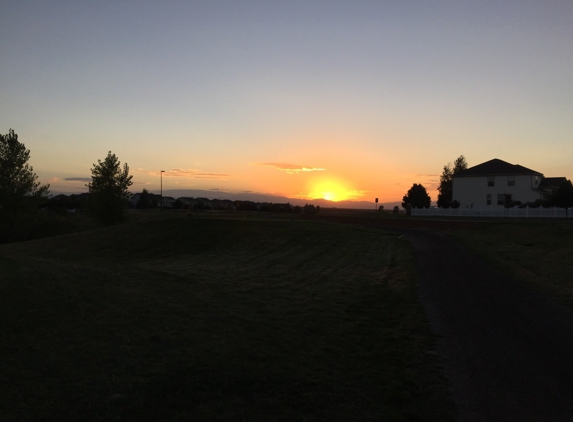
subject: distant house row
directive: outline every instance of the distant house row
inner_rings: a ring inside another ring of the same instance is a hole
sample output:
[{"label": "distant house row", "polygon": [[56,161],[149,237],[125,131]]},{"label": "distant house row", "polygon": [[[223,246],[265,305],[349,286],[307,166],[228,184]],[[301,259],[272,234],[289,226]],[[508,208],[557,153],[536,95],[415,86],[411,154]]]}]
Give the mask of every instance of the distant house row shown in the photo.
[{"label": "distant house row", "polygon": [[453,200],[458,202],[463,207],[501,207],[518,202],[525,203],[547,200],[555,189],[566,181],[566,177],[546,177],[541,173],[519,165],[514,165],[499,159],[494,159],[467,169],[453,176]]},{"label": "distant house row", "polygon": [[[302,207],[288,203],[272,203],[262,202],[262,203],[245,200],[216,199],[185,197],[175,198],[168,196],[162,196],[145,191],[145,192],[133,194],[127,202],[127,206],[132,209],[159,208],[162,202],[164,208],[193,209],[198,210],[231,211],[235,210],[244,211],[276,212],[281,213],[300,213],[313,214],[320,211],[320,207],[308,204]],[[62,194],[51,197],[45,205],[46,208],[59,209],[65,209],[71,212],[86,209],[90,193],[88,193],[66,195]]]},{"label": "distant house row", "polygon": [[185,197],[175,198],[168,196],[162,196],[146,192],[145,194],[141,193],[134,194],[128,202],[129,208],[157,208],[162,202],[164,208],[171,208],[221,211],[230,210],[252,211],[275,212],[312,212],[309,206],[301,207],[293,205],[289,203],[269,203],[265,202],[261,203],[243,200],[216,199]]}]

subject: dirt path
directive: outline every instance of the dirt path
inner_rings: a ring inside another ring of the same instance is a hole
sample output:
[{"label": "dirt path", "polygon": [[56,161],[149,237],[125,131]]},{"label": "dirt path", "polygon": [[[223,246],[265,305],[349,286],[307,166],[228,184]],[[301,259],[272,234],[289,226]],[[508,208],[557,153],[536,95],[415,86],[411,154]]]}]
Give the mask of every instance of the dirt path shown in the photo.
[{"label": "dirt path", "polygon": [[573,421],[573,312],[553,302],[527,286],[510,280],[474,256],[450,238],[424,230],[403,229],[406,238],[410,240],[416,252],[419,275],[419,298],[425,309],[433,332],[438,336],[437,349],[441,356],[445,374],[450,380],[453,397],[459,408],[459,421]]}]

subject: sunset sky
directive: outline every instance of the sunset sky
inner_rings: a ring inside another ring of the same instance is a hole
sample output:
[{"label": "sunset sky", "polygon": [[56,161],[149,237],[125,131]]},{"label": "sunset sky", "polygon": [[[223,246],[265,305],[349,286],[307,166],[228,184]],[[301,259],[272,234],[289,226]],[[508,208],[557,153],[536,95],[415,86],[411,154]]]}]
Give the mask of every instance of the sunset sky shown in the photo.
[{"label": "sunset sky", "polygon": [[14,129],[31,153],[31,162],[42,183],[50,183],[53,192],[79,193],[91,176],[90,167],[110,151],[129,164],[134,183],[131,190],[159,192],[159,170],[164,170],[163,189],[216,189],[234,193],[248,191],[298,198],[348,199],[398,201],[414,182],[426,186],[434,202],[442,166],[463,154],[471,166],[497,158],[553,176],[573,177],[573,4],[572,0],[388,1],[215,1],[49,1],[3,0],[0,5],[0,134]]}]

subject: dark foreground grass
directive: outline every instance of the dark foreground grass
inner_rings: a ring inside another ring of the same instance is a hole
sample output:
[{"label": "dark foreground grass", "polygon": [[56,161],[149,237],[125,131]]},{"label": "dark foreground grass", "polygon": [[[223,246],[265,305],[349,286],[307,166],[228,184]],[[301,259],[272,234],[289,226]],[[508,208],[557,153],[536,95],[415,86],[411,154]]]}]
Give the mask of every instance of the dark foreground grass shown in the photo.
[{"label": "dark foreground grass", "polygon": [[573,222],[565,220],[547,220],[543,221],[533,220],[509,221],[505,220],[492,223],[483,222],[470,229],[455,231],[450,234],[480,256],[493,264],[500,270],[510,277],[526,282],[564,304],[573,307]]},{"label": "dark foreground grass", "polygon": [[166,218],[0,247],[0,331],[2,338],[0,353],[0,417],[4,420],[146,420],[169,421],[182,420],[285,421],[308,420],[451,420],[453,410],[436,364],[436,356],[423,311],[416,298],[410,250],[404,241],[376,230],[302,221],[262,221],[194,218]]}]

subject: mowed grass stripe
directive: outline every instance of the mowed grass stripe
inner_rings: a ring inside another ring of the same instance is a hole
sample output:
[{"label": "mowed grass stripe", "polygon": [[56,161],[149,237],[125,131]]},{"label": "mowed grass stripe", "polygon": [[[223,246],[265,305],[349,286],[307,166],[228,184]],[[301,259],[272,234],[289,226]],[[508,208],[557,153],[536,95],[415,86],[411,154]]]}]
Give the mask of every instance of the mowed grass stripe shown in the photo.
[{"label": "mowed grass stripe", "polygon": [[462,242],[471,250],[494,265],[510,277],[528,283],[547,295],[568,306],[573,307],[573,252],[573,225],[571,221],[557,220],[542,221],[530,219],[525,221],[509,221],[483,222],[473,228],[448,233],[453,237]]},{"label": "mowed grass stripe", "polygon": [[416,296],[409,246],[384,232],[317,222],[178,218],[135,223],[73,235],[0,247],[1,262],[11,264],[0,285],[3,314],[1,325],[5,347],[1,351],[3,391],[0,398],[4,416],[10,420],[181,420],[449,420],[452,414],[448,396],[433,359],[432,340]]}]

